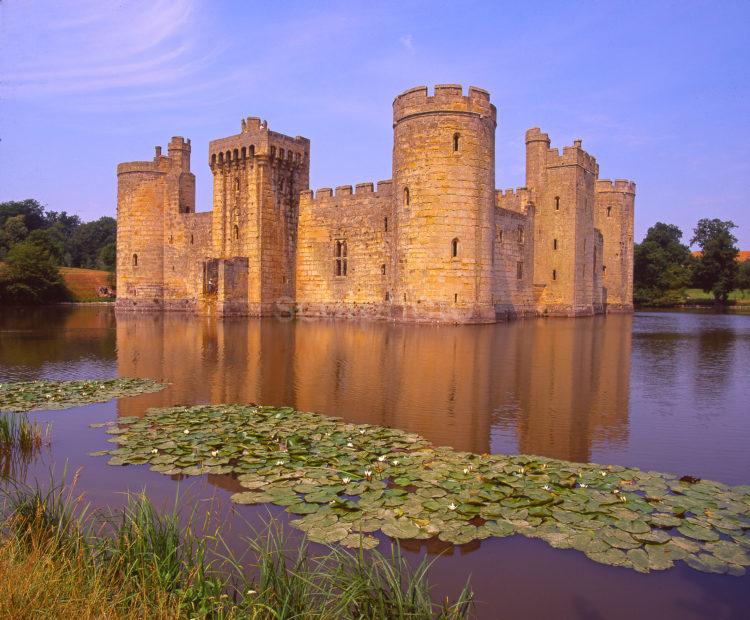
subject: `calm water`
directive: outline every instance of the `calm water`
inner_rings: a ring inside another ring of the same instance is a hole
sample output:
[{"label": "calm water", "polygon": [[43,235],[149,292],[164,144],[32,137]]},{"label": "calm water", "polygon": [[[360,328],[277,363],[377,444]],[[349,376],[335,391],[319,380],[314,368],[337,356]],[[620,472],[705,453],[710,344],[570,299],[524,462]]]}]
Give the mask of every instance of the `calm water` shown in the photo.
[{"label": "calm water", "polygon": [[[147,407],[210,402],[258,402],[320,412],[354,421],[393,426],[420,433],[436,443],[474,452],[529,453],[572,460],[620,464],[720,480],[732,484],[750,484],[750,316],[658,313],[576,319],[529,320],[497,325],[456,327],[322,321],[214,320],[170,315],[117,317],[106,307],[5,311],[0,318],[0,380],[129,376],[163,379],[171,384],[164,392],[61,412],[34,414],[53,423],[53,447],[29,467],[27,476],[47,477],[50,470],[83,467],[80,485],[94,505],[121,505],[123,491],[145,489],[156,502],[173,502],[179,483],[141,467],[113,468],[85,453],[107,447],[106,434],[87,425],[122,415],[140,415]],[[610,618],[643,617],[718,618],[749,617],[750,578],[704,575],[683,567],[647,575],[595,564],[578,552],[553,549],[542,542],[516,537],[468,544],[437,559],[432,576],[440,593],[453,593],[470,574],[479,602],[480,617],[551,617]],[[236,483],[223,477],[211,476],[182,484],[179,492],[194,501],[211,500],[236,535],[245,533],[238,518],[256,520],[268,510],[251,506],[231,510],[228,498]],[[425,553],[446,552],[446,548],[423,544],[408,547],[414,559]]]}]

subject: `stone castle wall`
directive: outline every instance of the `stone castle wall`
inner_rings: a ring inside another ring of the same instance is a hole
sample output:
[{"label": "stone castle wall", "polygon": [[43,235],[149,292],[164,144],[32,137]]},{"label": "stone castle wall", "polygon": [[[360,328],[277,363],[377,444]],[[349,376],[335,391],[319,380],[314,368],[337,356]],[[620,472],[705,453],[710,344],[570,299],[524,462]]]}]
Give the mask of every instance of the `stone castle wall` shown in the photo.
[{"label": "stone castle wall", "polygon": [[408,321],[487,322],[528,315],[582,316],[609,311],[632,311],[633,212],[635,185],[631,181],[598,181],[598,164],[578,140],[561,150],[551,148],[549,136],[536,127],[526,132],[526,187],[501,191],[495,190],[495,133],[497,112],[488,92],[472,86],[465,95],[460,85],[436,85],[432,93],[425,87],[412,88],[393,101],[393,180],[331,188],[309,191],[310,140],[274,132],[256,116],[241,120],[241,133],[210,142],[208,162],[213,175],[213,211],[195,213],[195,177],[190,171],[191,141],[172,137],[165,157],[158,146],[153,161],[118,165],[118,310],[179,310],[218,315],[279,315],[366,317]]},{"label": "stone castle wall", "polygon": [[353,190],[351,186],[339,186],[334,192],[329,188],[323,188],[314,193],[308,190],[301,193],[296,274],[298,312],[304,316],[364,316],[385,318],[393,286],[393,252],[395,224],[392,207],[392,181],[380,181],[376,191],[373,183],[361,183]]}]

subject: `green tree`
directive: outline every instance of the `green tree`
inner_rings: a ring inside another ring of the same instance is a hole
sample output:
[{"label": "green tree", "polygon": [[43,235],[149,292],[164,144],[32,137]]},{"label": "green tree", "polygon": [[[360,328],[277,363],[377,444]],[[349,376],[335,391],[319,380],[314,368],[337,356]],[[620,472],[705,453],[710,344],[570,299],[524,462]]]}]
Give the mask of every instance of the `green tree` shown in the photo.
[{"label": "green tree", "polygon": [[698,221],[690,244],[699,246],[702,254],[697,261],[694,270],[694,283],[706,292],[713,293],[716,303],[726,303],[729,295],[734,288],[738,269],[737,257],[739,253],[737,245],[737,240],[731,232],[737,226],[731,221],[725,221],[705,218]]},{"label": "green tree", "polygon": [[0,203],[0,229],[4,228],[7,219],[20,215],[24,216],[24,223],[28,230],[31,231],[45,227],[46,223],[44,209],[37,200],[27,199],[22,201],[9,201]]},{"label": "green tree", "polygon": [[[114,218],[104,216],[92,222],[84,223],[77,227],[74,237],[74,241],[77,247],[75,266],[90,268],[101,268],[100,253],[105,246],[116,244],[116,222]],[[111,267],[114,268],[114,260],[111,260]]]},{"label": "green tree", "polygon": [[49,252],[43,245],[30,241],[23,241],[14,245],[8,253],[0,271],[0,304],[4,305],[19,304],[23,305],[49,303],[63,300],[67,298],[67,292],[62,279]]},{"label": "green tree", "polygon": [[690,285],[693,259],[687,246],[681,242],[683,232],[675,225],[658,222],[648,230],[642,242],[634,247],[634,297],[642,303],[663,303],[679,301],[685,288]]},{"label": "green tree", "polygon": [[741,262],[738,266],[738,270],[735,282],[736,288],[744,290],[750,290],[750,259]]}]

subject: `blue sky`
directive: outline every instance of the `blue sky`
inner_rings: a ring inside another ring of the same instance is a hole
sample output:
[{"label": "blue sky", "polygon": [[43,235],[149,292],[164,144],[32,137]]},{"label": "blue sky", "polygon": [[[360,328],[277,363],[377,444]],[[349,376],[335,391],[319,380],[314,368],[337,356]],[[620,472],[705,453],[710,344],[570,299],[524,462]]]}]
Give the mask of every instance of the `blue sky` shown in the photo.
[{"label": "blue sky", "polygon": [[206,161],[208,140],[237,133],[241,116],[265,117],[272,129],[312,140],[311,186],[315,188],[390,178],[392,100],[397,93],[418,84],[457,83],[488,88],[498,109],[497,186],[502,188],[524,185],[524,129],[541,126],[558,148],[582,137],[584,147],[598,158],[601,178],[627,178],[637,181],[636,240],[657,220],[678,224],[687,237],[700,216],[734,220],[741,247],[750,249],[750,217],[747,183],[750,178],[750,35],[750,2],[415,2],[292,2],[166,0],[5,0],[0,6],[0,200],[35,197],[52,209],[73,212],[86,219],[115,214],[117,162],[152,158],[154,146],[177,134],[192,138],[199,210],[211,209],[211,180]]}]

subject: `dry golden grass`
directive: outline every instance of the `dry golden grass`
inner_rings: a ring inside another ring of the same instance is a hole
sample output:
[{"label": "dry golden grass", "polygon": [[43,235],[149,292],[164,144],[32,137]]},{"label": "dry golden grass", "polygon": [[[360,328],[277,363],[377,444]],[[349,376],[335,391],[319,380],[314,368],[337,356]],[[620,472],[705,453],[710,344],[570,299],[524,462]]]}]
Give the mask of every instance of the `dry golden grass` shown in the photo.
[{"label": "dry golden grass", "polygon": [[108,286],[110,272],[99,270],[65,267],[60,267],[59,271],[65,282],[66,286],[73,296],[74,300],[90,300],[98,298],[98,288],[101,286]]},{"label": "dry golden grass", "polygon": [[168,620],[184,617],[174,596],[167,593],[151,592],[148,600],[126,595],[114,575],[104,573],[81,558],[55,552],[51,549],[36,545],[32,549],[22,548],[18,541],[11,538],[3,541],[0,547],[0,617],[21,620],[41,618],[88,620],[130,619],[153,618]]}]

